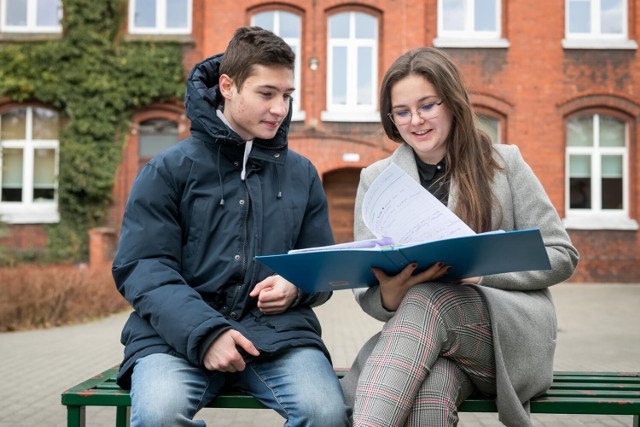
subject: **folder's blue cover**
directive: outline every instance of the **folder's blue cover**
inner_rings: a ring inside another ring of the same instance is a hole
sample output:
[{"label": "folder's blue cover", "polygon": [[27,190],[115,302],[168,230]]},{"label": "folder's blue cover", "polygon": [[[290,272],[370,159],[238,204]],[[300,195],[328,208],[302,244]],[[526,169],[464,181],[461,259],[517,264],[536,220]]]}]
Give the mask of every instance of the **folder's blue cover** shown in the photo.
[{"label": "folder's blue cover", "polygon": [[262,256],[255,258],[306,292],[329,291],[370,286],[378,283],[371,271],[371,267],[378,267],[390,274],[398,273],[411,262],[418,262],[417,271],[423,271],[440,260],[452,268],[440,281],[455,281],[463,278],[518,271],[537,270],[547,270],[551,268],[549,260],[539,229],[527,229],[511,231],[479,234],[397,247],[370,249],[349,249],[329,250]]}]

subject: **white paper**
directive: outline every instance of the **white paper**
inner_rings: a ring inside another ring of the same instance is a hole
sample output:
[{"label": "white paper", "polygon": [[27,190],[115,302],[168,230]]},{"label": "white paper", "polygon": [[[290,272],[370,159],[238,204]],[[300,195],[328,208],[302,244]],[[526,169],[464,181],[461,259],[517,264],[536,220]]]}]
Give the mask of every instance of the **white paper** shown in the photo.
[{"label": "white paper", "polygon": [[364,222],[376,237],[390,237],[396,245],[433,241],[448,238],[466,236],[476,234],[473,230],[434,196],[395,164],[392,164],[376,178],[365,195],[362,214]]}]

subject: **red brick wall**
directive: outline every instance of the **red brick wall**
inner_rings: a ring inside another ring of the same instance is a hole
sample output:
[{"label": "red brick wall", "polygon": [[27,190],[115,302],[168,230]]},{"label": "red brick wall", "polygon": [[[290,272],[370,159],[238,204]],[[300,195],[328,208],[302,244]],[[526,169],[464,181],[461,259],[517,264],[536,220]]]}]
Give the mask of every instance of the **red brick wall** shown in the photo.
[{"label": "red brick wall", "polygon": [[[565,1],[545,0],[521,2],[502,0],[503,34],[510,47],[476,49],[444,48],[459,65],[467,82],[472,100],[478,111],[490,113],[504,120],[503,138],[506,143],[518,145],[545,188],[562,218],[565,214],[565,119],[585,109],[606,109],[608,114],[617,114],[630,124],[629,159],[629,218],[637,220],[640,206],[640,177],[637,171],[640,167],[640,131],[637,126],[640,119],[640,60],[635,50],[572,50],[563,48]],[[321,116],[326,104],[326,61],[327,17],[333,13],[355,8],[376,15],[380,21],[380,37],[378,71],[379,80],[395,58],[412,47],[432,45],[437,33],[437,1],[381,0],[340,1],[336,0],[299,0],[278,2],[277,6],[301,14],[303,25],[302,48],[302,87],[298,88],[307,119],[292,126],[291,147],[312,159],[321,174],[344,168],[360,168],[388,155],[397,145],[385,139],[378,124],[322,122]],[[582,260],[573,281],[640,282],[640,239],[638,231],[601,231],[569,230],[582,256]],[[223,51],[235,29],[250,22],[251,13],[276,4],[271,2],[244,0],[193,0],[193,45],[184,46],[185,75],[197,61]],[[118,224],[131,179],[119,175],[115,193],[117,201],[108,226]],[[640,0],[629,0],[629,38],[637,40],[640,26]],[[313,72],[308,65],[311,57],[319,58],[319,68]],[[135,144],[134,136],[128,142]]]}]

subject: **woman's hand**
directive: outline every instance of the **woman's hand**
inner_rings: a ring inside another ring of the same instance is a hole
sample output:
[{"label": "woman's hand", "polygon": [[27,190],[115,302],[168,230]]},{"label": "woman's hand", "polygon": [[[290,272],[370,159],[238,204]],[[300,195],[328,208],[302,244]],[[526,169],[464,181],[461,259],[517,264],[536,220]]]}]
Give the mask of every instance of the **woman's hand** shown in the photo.
[{"label": "woman's hand", "polygon": [[447,273],[449,266],[445,266],[443,262],[438,262],[423,272],[413,275],[414,272],[417,267],[417,263],[411,263],[395,276],[389,276],[380,269],[376,268],[371,269],[379,282],[382,304],[384,308],[390,311],[396,311],[405,295],[408,290],[417,284],[437,280]]}]

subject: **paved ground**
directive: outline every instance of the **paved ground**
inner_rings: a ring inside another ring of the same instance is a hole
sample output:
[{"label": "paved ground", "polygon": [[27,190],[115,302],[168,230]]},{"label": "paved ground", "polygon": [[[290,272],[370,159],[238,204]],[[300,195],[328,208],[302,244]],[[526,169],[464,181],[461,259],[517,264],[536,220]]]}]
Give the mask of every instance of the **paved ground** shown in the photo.
[{"label": "paved ground", "polygon": [[[67,421],[65,409],[60,403],[60,392],[121,361],[122,348],[119,343],[119,334],[128,314],[121,314],[88,324],[35,331],[0,334],[0,427],[65,426]],[[563,284],[552,288],[559,319],[559,335],[555,370],[618,371],[640,371],[640,285],[583,285]],[[330,302],[316,309],[323,325],[325,338],[337,366],[349,366],[362,343],[380,328],[381,324],[365,315],[355,303],[349,291],[338,291]],[[282,426],[282,420],[276,413],[266,410],[224,410],[206,409],[199,414],[212,426],[254,426],[259,427]],[[632,426],[631,417],[533,415],[534,425],[538,427],[619,426]],[[87,412],[87,425],[91,427],[114,426],[114,408],[89,408]],[[500,426],[495,414],[461,414],[460,427],[485,427]]]}]

